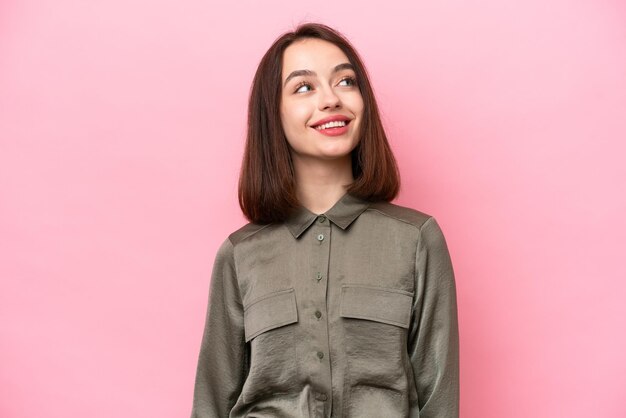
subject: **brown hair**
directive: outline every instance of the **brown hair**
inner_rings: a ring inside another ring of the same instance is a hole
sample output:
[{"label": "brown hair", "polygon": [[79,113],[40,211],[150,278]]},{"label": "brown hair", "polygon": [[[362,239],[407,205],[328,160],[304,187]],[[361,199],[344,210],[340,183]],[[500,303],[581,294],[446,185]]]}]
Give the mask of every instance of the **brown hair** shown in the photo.
[{"label": "brown hair", "polygon": [[354,182],[346,189],[349,194],[371,201],[390,201],[397,196],[400,186],[400,174],[381,122],[378,108],[366,69],[359,55],[344,36],[326,25],[315,23],[305,23],[298,26],[294,31],[285,33],[278,38],[261,59],[251,87],[248,109],[248,130],[240,176],[238,194],[240,206],[246,218],[251,222],[259,224],[284,221],[300,204],[296,196],[295,177],[287,140],[282,127],[279,109],[282,91],[282,63],[284,50],[294,42],[303,38],[316,38],[330,42],[342,50],[354,68],[358,85],[363,99],[364,109],[359,133],[360,139],[351,156]]}]

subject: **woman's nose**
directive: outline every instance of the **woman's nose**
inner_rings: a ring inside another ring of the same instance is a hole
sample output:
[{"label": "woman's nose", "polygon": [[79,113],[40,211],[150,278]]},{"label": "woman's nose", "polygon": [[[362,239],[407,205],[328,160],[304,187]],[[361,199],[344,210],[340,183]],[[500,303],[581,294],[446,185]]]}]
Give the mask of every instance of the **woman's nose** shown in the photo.
[{"label": "woman's nose", "polygon": [[341,104],[340,98],[337,96],[331,87],[327,87],[320,90],[320,109],[339,107]]}]

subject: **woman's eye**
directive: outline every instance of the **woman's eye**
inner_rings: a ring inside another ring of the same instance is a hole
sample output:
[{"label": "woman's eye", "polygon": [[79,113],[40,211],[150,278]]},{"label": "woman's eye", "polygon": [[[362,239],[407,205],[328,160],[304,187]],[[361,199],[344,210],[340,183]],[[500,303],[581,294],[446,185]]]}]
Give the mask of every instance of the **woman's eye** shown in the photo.
[{"label": "woman's eye", "polygon": [[348,82],[348,85],[351,86],[355,85],[356,83],[356,81],[354,77],[346,77],[340,81],[340,83],[344,82]]},{"label": "woman's eye", "polygon": [[309,84],[305,82],[301,82],[296,88],[296,93],[304,92],[306,91],[301,91],[303,87],[311,87],[310,84]]}]

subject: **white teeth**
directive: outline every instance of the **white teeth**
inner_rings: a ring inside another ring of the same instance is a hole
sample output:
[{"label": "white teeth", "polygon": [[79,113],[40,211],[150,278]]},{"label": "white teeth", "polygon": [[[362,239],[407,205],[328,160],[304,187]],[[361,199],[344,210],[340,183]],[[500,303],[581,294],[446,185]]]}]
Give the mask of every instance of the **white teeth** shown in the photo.
[{"label": "white teeth", "polygon": [[325,128],[338,127],[344,126],[346,125],[346,121],[334,121],[332,122],[331,122],[315,127],[315,129],[320,130],[327,129]]}]

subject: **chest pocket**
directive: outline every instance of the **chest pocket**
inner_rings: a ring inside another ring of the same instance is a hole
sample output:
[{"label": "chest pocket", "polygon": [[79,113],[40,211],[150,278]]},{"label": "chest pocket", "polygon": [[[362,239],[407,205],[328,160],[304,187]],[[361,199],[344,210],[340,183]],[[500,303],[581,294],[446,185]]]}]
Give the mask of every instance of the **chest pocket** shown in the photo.
[{"label": "chest pocket", "polygon": [[244,402],[251,403],[259,399],[285,394],[290,394],[299,387],[295,384],[297,373],[297,363],[295,343],[296,339],[296,328],[287,325],[299,322],[294,287],[289,289],[273,292],[255,299],[244,305],[244,331],[246,343],[250,342],[251,354],[250,370],[242,391]]},{"label": "chest pocket", "polygon": [[410,322],[413,293],[397,289],[362,285],[342,285],[340,315],[346,318],[353,318],[370,320],[393,325],[404,328],[409,328]]},{"label": "chest pocket", "polygon": [[249,341],[258,335],[267,331],[286,325],[297,322],[298,320],[294,288],[290,288],[285,290],[274,292],[256,299],[244,306],[244,314],[245,342]]},{"label": "chest pocket", "polygon": [[398,289],[365,285],[347,284],[341,286],[340,313],[344,335],[344,345],[347,362],[347,380],[350,386],[350,401],[345,405],[344,416],[351,417],[370,416],[356,408],[358,404],[366,405],[369,401],[359,398],[361,395],[376,396],[377,402],[393,411],[396,405],[404,404],[403,398],[410,388],[408,379],[409,367],[407,348],[407,336],[411,321],[412,302],[414,293]]}]

